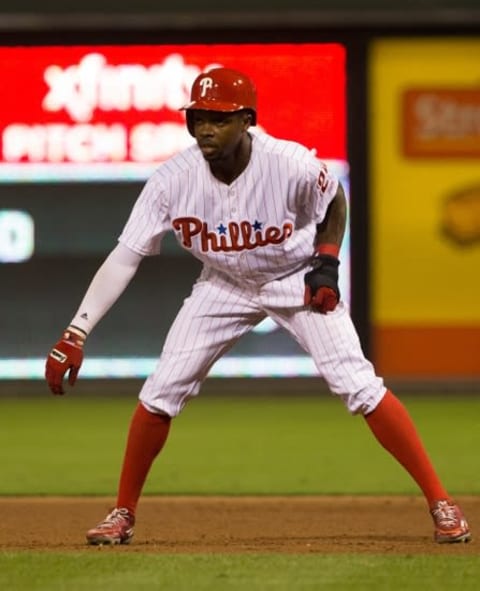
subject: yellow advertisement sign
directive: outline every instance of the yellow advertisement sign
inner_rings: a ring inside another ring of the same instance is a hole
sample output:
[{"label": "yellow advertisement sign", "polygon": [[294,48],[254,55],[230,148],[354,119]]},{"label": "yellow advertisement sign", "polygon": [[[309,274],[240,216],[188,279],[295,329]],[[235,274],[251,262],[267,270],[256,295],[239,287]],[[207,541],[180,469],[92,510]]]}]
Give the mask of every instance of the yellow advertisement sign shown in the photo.
[{"label": "yellow advertisement sign", "polygon": [[370,58],[370,104],[372,235],[371,291],[375,357],[383,371],[390,374],[480,376],[480,39],[383,39],[373,43]]}]

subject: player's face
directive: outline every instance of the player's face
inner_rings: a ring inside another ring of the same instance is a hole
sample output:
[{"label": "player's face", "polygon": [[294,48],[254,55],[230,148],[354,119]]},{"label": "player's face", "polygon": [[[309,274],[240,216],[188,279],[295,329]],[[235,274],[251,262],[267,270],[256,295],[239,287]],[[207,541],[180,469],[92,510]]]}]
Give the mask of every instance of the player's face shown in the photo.
[{"label": "player's face", "polygon": [[196,141],[200,148],[205,159],[209,161],[221,160],[229,157],[235,151],[241,140],[243,133],[248,129],[250,122],[250,117],[246,112],[227,113],[215,111],[195,110],[193,113],[193,129]]}]

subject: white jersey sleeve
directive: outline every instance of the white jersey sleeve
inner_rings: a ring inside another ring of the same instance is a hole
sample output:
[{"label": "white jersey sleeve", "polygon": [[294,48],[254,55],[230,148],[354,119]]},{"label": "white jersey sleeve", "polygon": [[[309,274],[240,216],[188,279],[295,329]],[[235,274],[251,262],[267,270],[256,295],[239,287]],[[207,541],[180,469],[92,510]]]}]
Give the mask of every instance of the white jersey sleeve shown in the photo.
[{"label": "white jersey sleeve", "polygon": [[326,214],[329,205],[335,196],[338,188],[339,180],[328,168],[326,164],[313,156],[307,160],[307,169],[304,190],[299,192],[297,198],[296,208],[298,212],[302,212],[306,218],[318,223],[322,222]]},{"label": "white jersey sleeve", "polygon": [[143,256],[159,254],[163,237],[167,231],[171,230],[171,226],[168,208],[168,193],[162,185],[159,175],[155,172],[149,179],[137,199],[118,241],[133,251]]}]

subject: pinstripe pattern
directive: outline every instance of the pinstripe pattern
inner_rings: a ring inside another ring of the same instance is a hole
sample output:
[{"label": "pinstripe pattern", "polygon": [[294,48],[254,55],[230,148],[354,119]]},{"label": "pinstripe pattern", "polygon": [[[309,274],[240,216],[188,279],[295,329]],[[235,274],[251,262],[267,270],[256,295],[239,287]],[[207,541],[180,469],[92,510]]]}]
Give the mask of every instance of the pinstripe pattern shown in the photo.
[{"label": "pinstripe pattern", "polygon": [[326,314],[321,314],[299,304],[298,293],[303,291],[303,271],[281,280],[281,292],[289,295],[291,305],[284,306],[285,296],[278,299],[276,282],[267,285],[261,290],[258,300],[267,314],[281,326],[285,328],[306,352],[310,354],[318,370],[319,375],[324,379],[332,393],[339,395],[348,409],[353,414],[366,414],[374,409],[383,396],[386,390],[382,379],[376,375],[372,364],[365,357],[357,334],[346,306],[343,302],[339,303],[334,311]]},{"label": "pinstripe pattern", "polygon": [[293,142],[278,140],[266,134],[254,133],[251,159],[245,170],[228,186],[215,178],[197,146],[192,146],[160,166],[145,186],[136,203],[119,240],[137,253],[145,255],[159,254],[164,233],[173,229],[180,244],[205,264],[202,273],[171,327],[155,370],[143,386],[140,397],[147,408],[176,416],[191,397],[196,396],[212,365],[247,332],[269,314],[313,357],[320,376],[326,381],[333,393],[339,395],[351,413],[365,413],[375,408],[385,391],[383,383],[364,356],[357,335],[345,306],[340,303],[335,311],[326,315],[313,312],[303,306],[304,271],[312,252],[317,223],[322,221],[338,186],[337,178],[328,177],[327,189],[323,192],[318,181],[322,163],[304,147]]},{"label": "pinstripe pattern", "polygon": [[[133,209],[119,240],[131,249],[143,255],[159,254],[163,236],[173,228],[172,221],[179,218],[191,218],[207,224],[208,230],[220,238],[218,228],[222,225],[228,229],[229,224],[261,223],[263,237],[267,227],[282,228],[285,223],[290,223],[294,229],[293,233],[278,244],[269,244],[253,248],[245,248],[241,239],[238,249],[202,250],[200,236],[196,235],[187,249],[204,263],[252,285],[258,285],[287,274],[300,267],[311,254],[316,222],[321,222],[337,188],[338,179],[331,177],[327,192],[322,193],[318,181],[321,163],[304,147],[296,143],[276,139],[266,134],[253,135],[251,160],[244,172],[229,186],[214,178],[198,147],[194,145],[160,166],[146,184]],[[175,230],[176,236],[181,245],[185,239],[180,230]],[[224,236],[227,246],[231,244],[231,235],[228,230]]]},{"label": "pinstripe pattern", "polygon": [[350,412],[366,414],[374,409],[385,393],[384,381],[375,374],[372,364],[364,357],[357,334],[345,305],[340,302],[335,311],[324,315],[303,307],[303,270],[287,277],[270,282],[259,288],[240,285],[214,270],[206,269],[196,283],[191,296],[186,299],[171,328],[155,371],[144,384],[140,396],[145,405],[153,411],[160,410],[172,416],[178,415],[188,400],[197,394],[212,365],[247,332],[268,315],[289,332],[304,350],[312,356],[319,373],[334,394],[339,395]]},{"label": "pinstripe pattern", "polygon": [[265,314],[255,303],[251,293],[223,279],[211,277],[197,281],[190,297],[186,299],[168,333],[161,356],[153,374],[146,380],[139,397],[149,409],[159,409],[171,416],[176,416],[191,397],[198,394],[200,386],[214,362],[233,346],[236,341],[264,318]]}]

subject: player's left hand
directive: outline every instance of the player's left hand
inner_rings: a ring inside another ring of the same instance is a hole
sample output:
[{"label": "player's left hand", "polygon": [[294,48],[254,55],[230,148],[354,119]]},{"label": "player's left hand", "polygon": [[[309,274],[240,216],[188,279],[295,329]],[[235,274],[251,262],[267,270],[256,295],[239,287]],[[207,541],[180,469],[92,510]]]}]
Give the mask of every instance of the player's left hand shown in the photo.
[{"label": "player's left hand", "polygon": [[338,303],[340,298],[340,293],[338,285],[338,270],[339,262],[338,258],[328,254],[316,254],[312,260],[312,270],[305,274],[304,279],[305,284],[304,301],[304,305],[309,306],[323,314],[334,310]]},{"label": "player's left hand", "polygon": [[70,326],[64,333],[61,339],[54,345],[47,358],[45,372],[45,378],[53,394],[60,395],[64,394],[63,383],[63,379],[68,370],[68,382],[72,387],[75,383],[83,360],[83,346],[86,336],[82,331],[73,329]]}]

